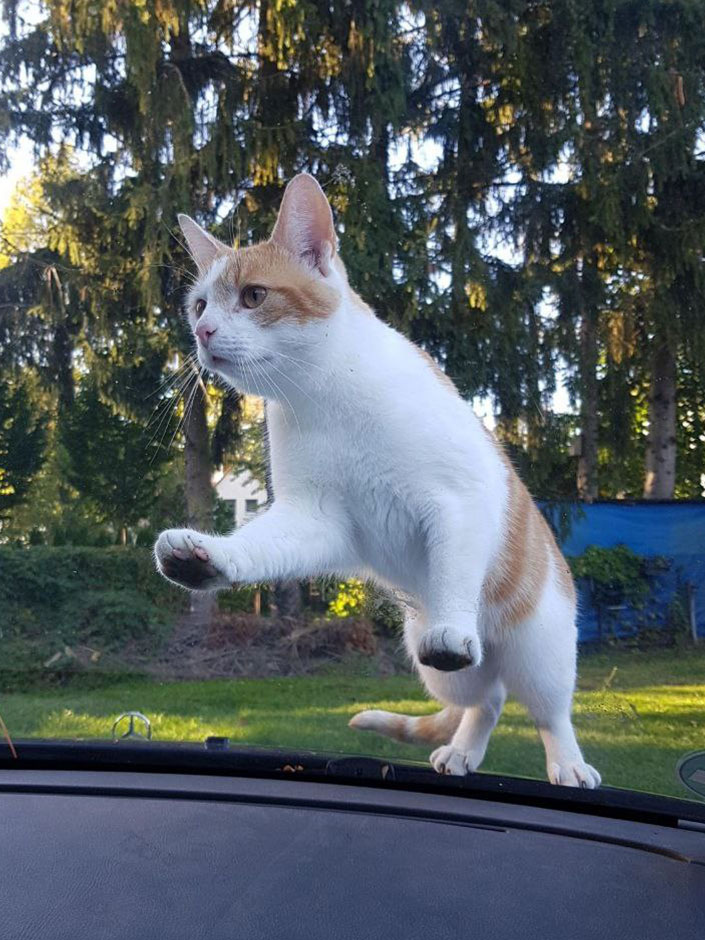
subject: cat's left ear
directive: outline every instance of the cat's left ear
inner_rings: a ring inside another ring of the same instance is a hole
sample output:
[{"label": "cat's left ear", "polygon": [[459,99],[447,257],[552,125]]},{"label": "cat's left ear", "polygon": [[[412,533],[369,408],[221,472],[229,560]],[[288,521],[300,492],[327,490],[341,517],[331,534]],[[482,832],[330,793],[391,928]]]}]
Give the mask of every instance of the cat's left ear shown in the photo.
[{"label": "cat's left ear", "polygon": [[216,258],[229,250],[225,244],[210,234],[186,214],[178,214],[178,221],[182,232],[186,240],[189,252],[197,266],[201,275],[206,273]]},{"label": "cat's left ear", "polygon": [[332,260],[336,251],[336,237],[331,208],[323,191],[314,177],[306,173],[301,173],[290,182],[285,191],[277,220],[270,240],[298,256],[312,262],[324,276],[329,273]]}]

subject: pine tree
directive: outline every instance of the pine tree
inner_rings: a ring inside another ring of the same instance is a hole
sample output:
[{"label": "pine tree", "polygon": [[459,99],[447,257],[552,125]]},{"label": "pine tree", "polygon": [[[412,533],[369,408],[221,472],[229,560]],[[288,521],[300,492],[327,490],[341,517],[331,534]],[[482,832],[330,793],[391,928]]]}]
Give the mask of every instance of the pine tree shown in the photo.
[{"label": "pine tree", "polygon": [[47,422],[41,414],[27,387],[27,383],[20,380],[10,381],[5,378],[0,384],[0,524],[7,518],[12,509],[22,504],[26,499],[35,476],[41,468],[46,458]]}]

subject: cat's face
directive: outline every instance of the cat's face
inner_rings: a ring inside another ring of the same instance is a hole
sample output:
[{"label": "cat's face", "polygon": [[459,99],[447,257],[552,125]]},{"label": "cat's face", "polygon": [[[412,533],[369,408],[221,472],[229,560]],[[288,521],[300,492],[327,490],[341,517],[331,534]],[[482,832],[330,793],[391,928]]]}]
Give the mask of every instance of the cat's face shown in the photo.
[{"label": "cat's face", "polygon": [[218,373],[238,389],[272,397],[284,377],[302,373],[316,358],[315,351],[325,338],[328,321],[340,305],[342,266],[335,256],[335,237],[330,206],[314,178],[301,174],[287,188],[271,240],[236,251],[211,236],[186,215],[178,218],[200,276],[188,294],[186,311],[195,336],[199,361],[203,366]]}]

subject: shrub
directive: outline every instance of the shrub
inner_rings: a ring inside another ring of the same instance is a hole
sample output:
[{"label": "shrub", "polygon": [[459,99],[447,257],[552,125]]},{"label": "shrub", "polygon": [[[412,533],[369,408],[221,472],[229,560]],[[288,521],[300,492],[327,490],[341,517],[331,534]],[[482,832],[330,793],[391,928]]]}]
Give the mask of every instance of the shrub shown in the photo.
[{"label": "shrub", "polygon": [[361,616],[365,602],[365,587],[362,581],[354,578],[346,581],[338,583],[338,590],[336,596],[328,603],[327,619],[340,619],[355,616]]},{"label": "shrub", "polygon": [[220,611],[234,613],[253,613],[256,593],[260,591],[261,606],[260,612],[265,615],[269,610],[269,592],[267,588],[254,585],[244,585],[239,588],[218,592],[218,607]]},{"label": "shrub", "polygon": [[79,649],[87,649],[99,655],[105,652],[119,652],[127,643],[147,653],[155,649],[163,639],[170,624],[181,611],[186,609],[187,595],[161,578],[155,570],[150,551],[133,547],[87,548],[34,546],[26,548],[0,548],[0,688],[4,689],[45,677],[53,669],[78,668],[80,659],[73,654]]},{"label": "shrub", "polygon": [[[643,602],[650,592],[651,586],[645,574],[647,560],[623,544],[608,548],[593,546],[588,547],[582,555],[568,558],[569,564],[575,577],[590,580],[597,602],[610,595],[619,595],[631,603],[637,605]],[[656,557],[648,560],[659,567],[662,560]]]},{"label": "shrub", "polygon": [[399,607],[388,592],[371,582],[365,582],[355,579],[337,583],[337,592],[327,605],[326,620],[354,617],[361,618],[371,623],[378,634],[385,635],[398,635],[403,625],[403,618]]},{"label": "shrub", "polygon": [[386,591],[372,584],[367,584],[364,608],[364,616],[370,620],[379,634],[383,635],[398,636],[403,628],[403,617],[399,606]]}]

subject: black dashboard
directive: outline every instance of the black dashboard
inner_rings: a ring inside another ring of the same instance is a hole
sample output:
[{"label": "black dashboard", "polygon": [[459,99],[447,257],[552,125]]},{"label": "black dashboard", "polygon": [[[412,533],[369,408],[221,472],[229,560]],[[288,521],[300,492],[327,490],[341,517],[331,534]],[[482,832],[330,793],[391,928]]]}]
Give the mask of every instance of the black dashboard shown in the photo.
[{"label": "black dashboard", "polygon": [[413,765],[268,752],[206,753],[204,749],[122,745],[59,745],[17,742],[18,760],[0,760],[0,938],[81,940],[283,938],[386,938],[470,937],[485,940],[512,938],[615,938],[640,940],[705,937],[705,805],[603,790],[596,796],[537,783],[481,775],[451,783]]}]

